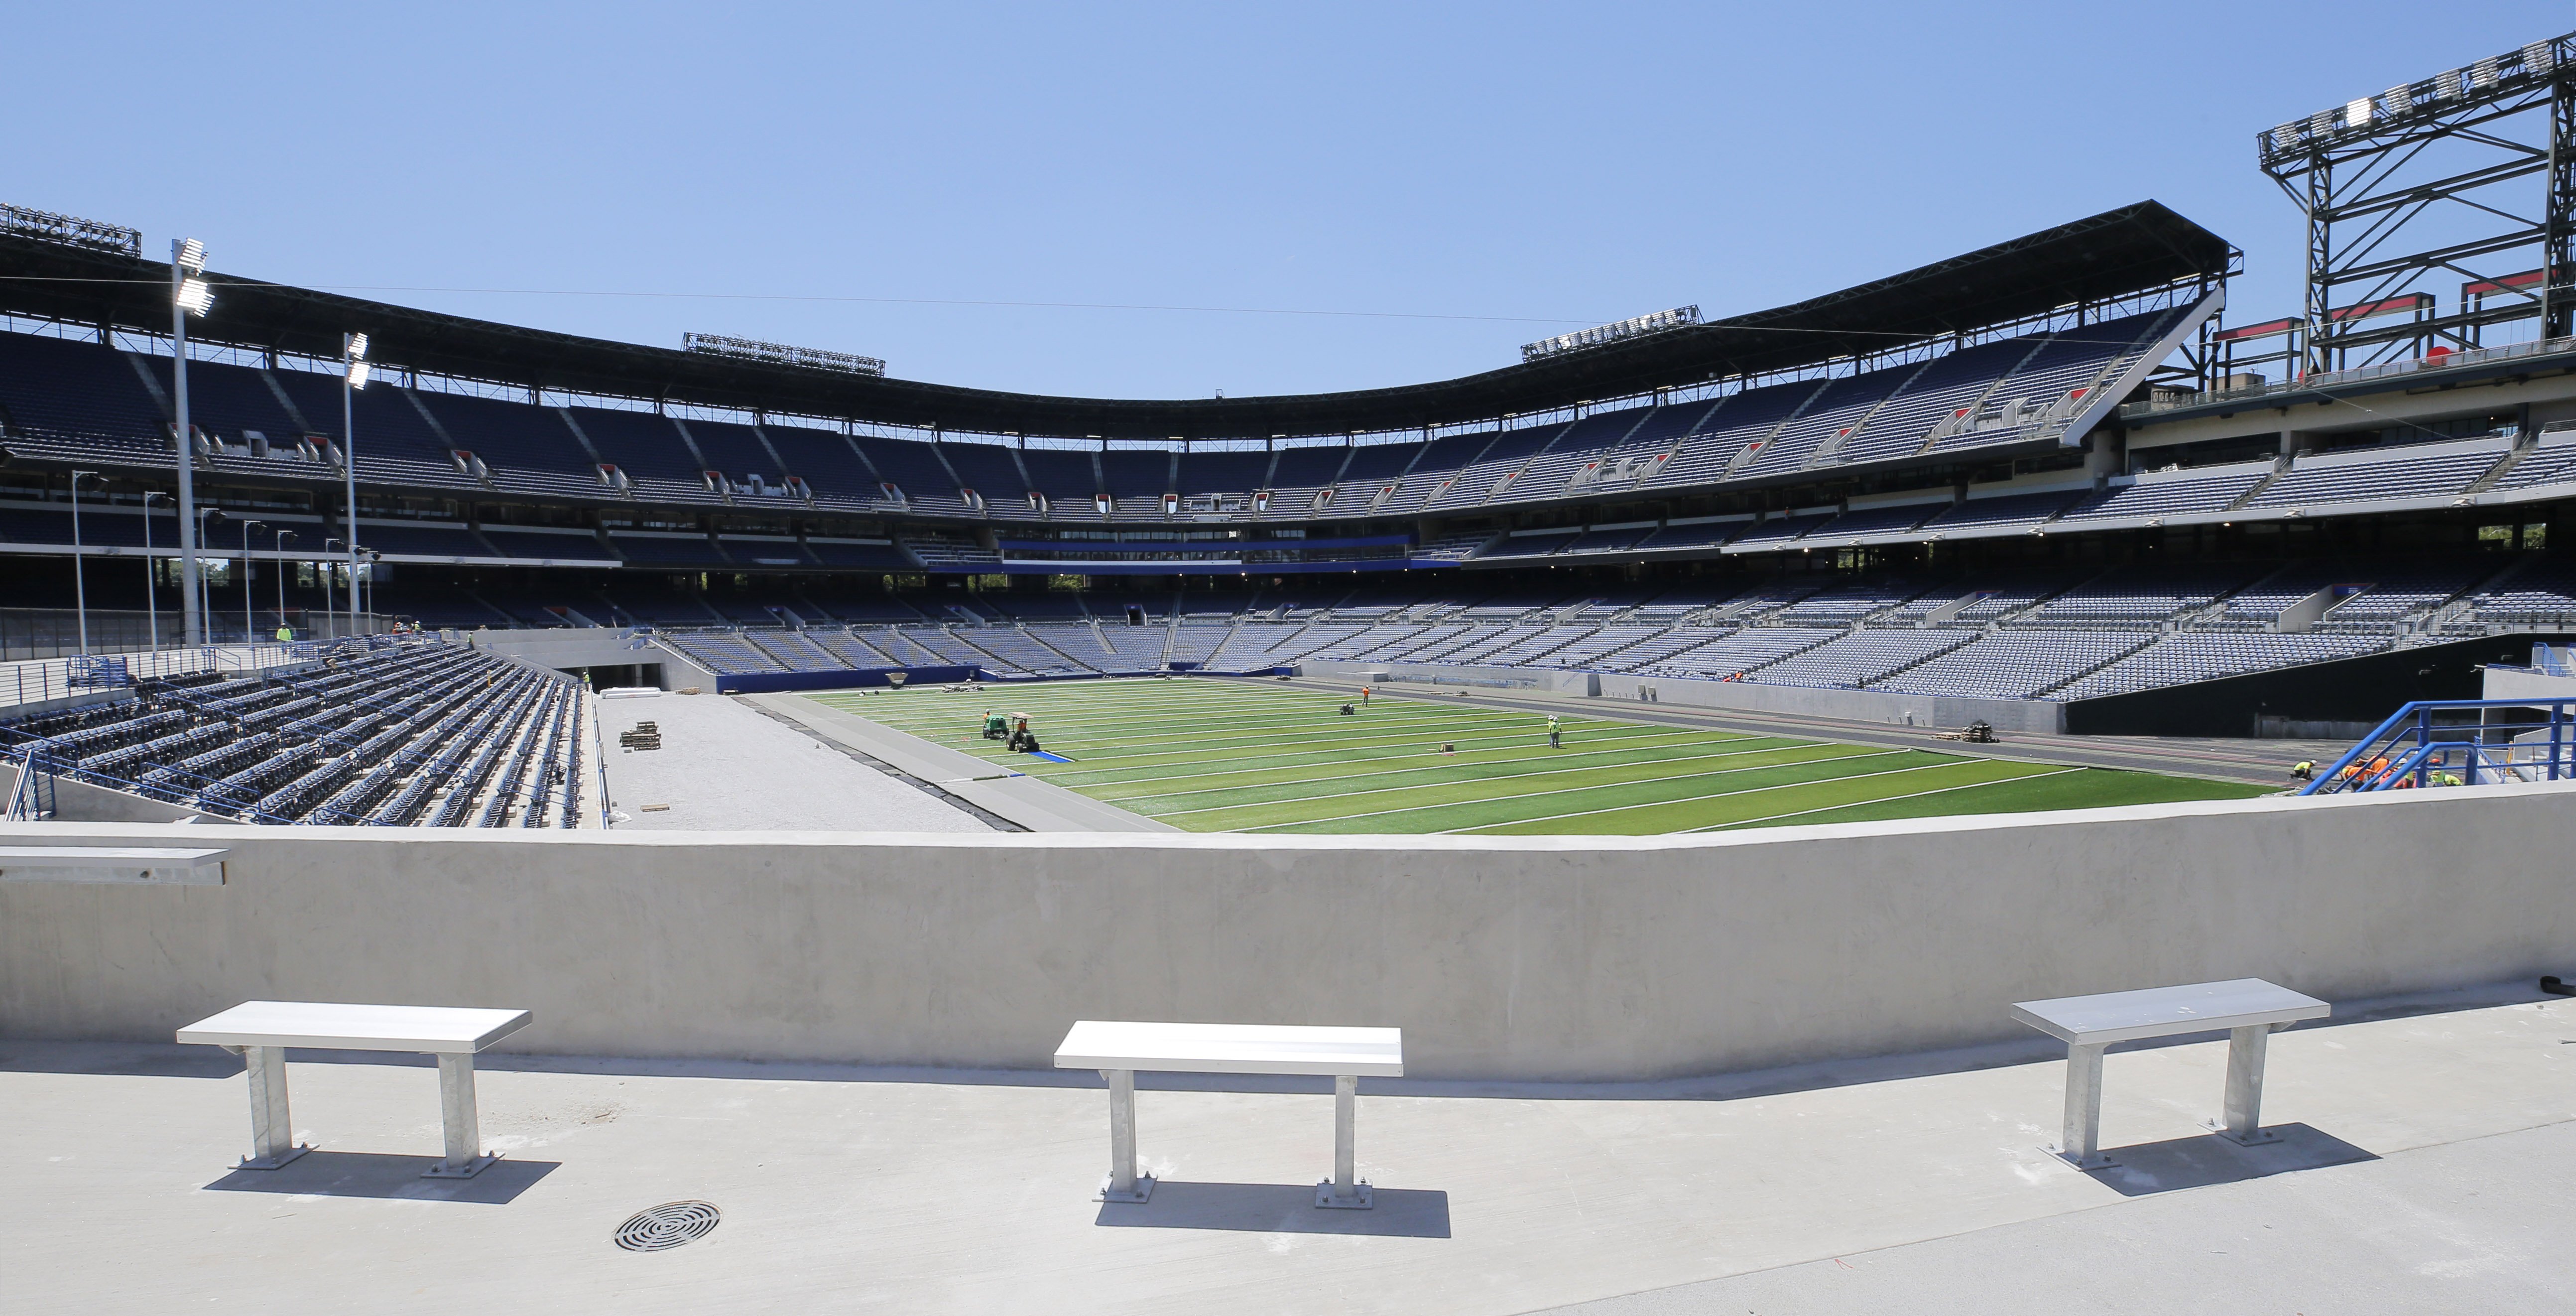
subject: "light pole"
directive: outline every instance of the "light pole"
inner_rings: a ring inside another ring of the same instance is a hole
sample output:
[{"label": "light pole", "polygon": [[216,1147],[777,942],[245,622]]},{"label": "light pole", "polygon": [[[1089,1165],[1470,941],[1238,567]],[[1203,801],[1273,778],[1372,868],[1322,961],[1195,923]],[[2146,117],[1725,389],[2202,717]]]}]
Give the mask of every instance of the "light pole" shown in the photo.
[{"label": "light pole", "polygon": [[363,333],[345,333],[343,341],[344,421],[341,444],[345,481],[345,507],[351,611],[350,628],[353,634],[356,628],[359,557],[360,550],[357,542],[354,447],[354,392],[365,387],[370,369],[367,359],[368,337]]},{"label": "light pole", "polygon": [[159,491],[146,491],[143,497],[143,527],[145,552],[144,556],[147,569],[147,611],[150,651],[157,656],[158,650],[157,607],[157,559],[153,556],[150,532],[150,512],[153,499],[170,497]]},{"label": "light pole", "polygon": [[192,475],[193,458],[187,375],[186,323],[191,314],[203,316],[210,310],[213,299],[210,286],[204,281],[205,255],[203,244],[196,239],[172,240],[173,323],[176,430],[176,470],[181,541],[180,550],[183,586],[183,643],[205,643],[205,618],[200,615],[198,597],[199,568]]},{"label": "light pole", "polygon": [[[203,647],[212,645],[213,614],[210,573],[197,570],[195,559],[185,557],[188,520],[182,518],[183,564],[189,590],[187,600],[188,612],[183,618],[183,631],[194,631],[183,638],[186,643]],[[194,518],[195,542],[201,544],[208,542],[208,520],[221,518],[223,514],[219,507],[208,506],[197,510]]]},{"label": "light pole", "polygon": [[276,556],[278,600],[277,612],[281,628],[286,626],[286,613],[284,583],[286,576],[284,565],[285,544],[287,540],[297,537],[296,532],[282,530],[276,533]]},{"label": "light pole", "polygon": [[242,554],[240,562],[244,597],[245,621],[244,646],[254,645],[256,641],[256,630],[253,609],[251,580],[250,529],[255,526],[264,526],[266,523],[246,518],[242,523]]},{"label": "light pole", "polygon": [[[376,587],[373,577],[373,568],[380,560],[381,554],[376,550],[363,550],[367,571],[367,582],[368,598],[372,600]],[[373,615],[370,611],[367,615]]]},{"label": "light pole", "polygon": [[97,478],[96,472],[75,470],[70,477],[71,515],[75,555],[76,608],[80,653],[85,657],[89,655],[89,641],[86,628],[85,580],[85,559],[81,536],[78,505],[78,482],[83,477]]},{"label": "light pole", "polygon": [[337,600],[330,577],[333,567],[327,559],[331,546],[346,542],[336,538],[324,538],[324,549],[325,559],[317,563],[317,569],[321,576],[321,582],[326,601],[326,612],[330,615],[334,631],[338,630]]}]

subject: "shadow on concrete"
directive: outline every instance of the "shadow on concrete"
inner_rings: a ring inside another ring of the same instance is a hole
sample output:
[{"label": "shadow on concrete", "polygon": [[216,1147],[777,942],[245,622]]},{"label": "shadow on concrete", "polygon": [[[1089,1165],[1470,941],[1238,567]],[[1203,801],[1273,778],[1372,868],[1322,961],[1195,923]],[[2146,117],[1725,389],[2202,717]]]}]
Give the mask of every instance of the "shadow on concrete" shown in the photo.
[{"label": "shadow on concrete", "polygon": [[238,1169],[203,1187],[210,1191],[451,1202],[497,1205],[508,1204],[561,1165],[557,1162],[502,1159],[470,1179],[423,1178],[422,1173],[437,1157],[315,1150],[274,1171]]},{"label": "shadow on concrete", "polygon": [[2281,1136],[2278,1142],[2246,1147],[2215,1134],[2105,1149],[2120,1165],[2093,1173],[2092,1177],[2125,1196],[2134,1197],[2255,1179],[2288,1172],[2378,1160],[2375,1154],[2302,1123],[2267,1126]]},{"label": "shadow on concrete", "polygon": [[1314,1185],[1207,1183],[1160,1181],[1148,1202],[1140,1204],[1100,1204],[1097,1226],[1445,1239],[1452,1236],[1447,1193],[1436,1190],[1375,1189],[1372,1210],[1316,1208]]},{"label": "shadow on concrete", "polygon": [[244,1064],[238,1056],[213,1046],[42,1041],[38,1042],[0,1042],[0,1073],[34,1073],[203,1078],[224,1078],[241,1076]]}]

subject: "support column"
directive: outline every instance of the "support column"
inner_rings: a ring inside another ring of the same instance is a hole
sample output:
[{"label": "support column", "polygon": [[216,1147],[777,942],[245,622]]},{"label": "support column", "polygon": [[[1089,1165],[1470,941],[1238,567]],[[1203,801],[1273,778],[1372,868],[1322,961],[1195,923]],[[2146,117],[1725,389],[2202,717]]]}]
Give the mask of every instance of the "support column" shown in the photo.
[{"label": "support column", "polygon": [[1374,1205],[1371,1186],[1355,1181],[1355,1113],[1356,1075],[1335,1076],[1335,1153],[1333,1178],[1318,1184],[1316,1206],[1343,1209],[1369,1209]]},{"label": "support column", "polygon": [[1109,1092],[1112,1163],[1110,1177],[1100,1196],[1103,1202],[1144,1203],[1149,1199],[1155,1183],[1154,1178],[1137,1172],[1134,1103],[1134,1074],[1132,1070],[1102,1070]]},{"label": "support column", "polygon": [[472,1052],[437,1054],[445,1156],[426,1171],[423,1177],[466,1178],[474,1176],[497,1160],[497,1156],[483,1154],[480,1144]]},{"label": "support column", "polygon": [[2070,1045],[2066,1080],[2063,1123],[2059,1156],[2083,1170],[2094,1170],[2118,1164],[2098,1150],[2101,1076],[2104,1044]]},{"label": "support column", "polygon": [[311,1148],[294,1144],[283,1047],[249,1046],[236,1049],[244,1061],[252,1114],[253,1152],[237,1168],[275,1171],[296,1159]]},{"label": "support column", "polygon": [[2232,1029],[2224,1096],[2222,1121],[2212,1126],[2223,1136],[2243,1146],[2279,1141],[2279,1135],[2260,1128],[2260,1104],[2270,1026],[2259,1025]]}]

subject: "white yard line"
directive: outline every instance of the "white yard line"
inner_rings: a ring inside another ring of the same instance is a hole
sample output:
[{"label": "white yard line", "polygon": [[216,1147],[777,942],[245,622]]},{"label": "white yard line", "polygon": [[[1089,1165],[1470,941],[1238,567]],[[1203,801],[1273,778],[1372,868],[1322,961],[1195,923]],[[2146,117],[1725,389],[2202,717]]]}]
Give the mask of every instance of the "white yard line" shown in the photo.
[{"label": "white yard line", "polygon": [[[1788,753],[1814,748],[1833,748],[1792,745],[1701,754],[1645,763],[1572,766],[1534,772],[1505,774],[1486,778],[1466,778],[1293,797],[1287,799],[1234,804],[1187,810],[1155,811],[1152,816],[1169,817],[1305,801],[1337,800],[1372,794],[1425,789],[1441,786],[1489,782],[1527,781],[1571,773],[1591,773],[1627,768],[1659,767],[1753,754]],[[1645,776],[1628,782],[1597,782],[1595,786],[1637,785],[1703,774],[1686,773]],[[1750,766],[1788,766],[1792,763],[1830,761],[1850,755],[1827,753],[1783,763]],[[1172,799],[1207,791],[1193,791],[1141,798]],[[1216,790],[1244,790],[1253,786],[1210,788]],[[1418,766],[1404,771],[1436,770],[1437,765],[1427,768]],[[1520,798],[1513,795],[1489,798]],[[1289,786],[1308,783],[1279,783]]]},{"label": "white yard line", "polygon": [[[1728,775],[1739,772],[1768,770],[1771,766],[1792,767],[1812,763],[1832,762],[1914,752],[1906,749],[1862,749],[1850,754],[1831,755],[1790,764],[1736,768],[1672,778],[1649,779],[1643,782],[1608,783],[1604,785],[1560,788],[1544,791],[1433,803],[1353,814],[1338,814],[1324,818],[1313,818],[1241,829],[1247,832],[1261,832],[1279,828],[1436,809],[1491,804],[1520,799],[1533,798],[1620,786],[1648,785],[1658,781],[1687,781]],[[1523,822],[1548,820],[1547,819],[1513,819],[1507,823],[1480,823],[1467,828],[1447,829],[1439,834],[1469,831],[1474,827],[1509,825]],[[1582,816],[1589,813],[1613,812],[1650,805],[1624,805],[1609,809],[1580,811],[1556,816],[1561,817]],[[1747,793],[1753,790],[1782,788],[1775,786],[1753,788],[1740,792],[1717,792],[1689,797],[1693,799],[1715,798],[1720,795]],[[1821,780],[1844,780],[1852,777],[1882,774],[1849,774],[1843,777],[1827,778]],[[1783,785],[1804,785],[1813,783],[1799,782]],[[1255,808],[1264,806],[1241,806]]]},{"label": "white yard line", "polygon": [[[1510,827],[1573,818],[1631,812],[1732,796],[1791,789],[1834,782],[1857,780],[1958,766],[1954,763],[1935,763],[1910,767],[1746,788],[1742,790],[1715,792],[1682,800],[1623,805],[1544,816],[1476,824],[1468,827],[1448,829],[1436,834],[1464,834],[1477,832],[1483,828]],[[1846,757],[1874,757],[1884,754],[1916,752],[1904,749],[1888,749],[1874,753]]]},{"label": "white yard line", "polygon": [[2071,766],[2048,771],[2026,773],[1922,791],[1849,802],[1812,809],[1799,810],[1685,830],[1681,835],[1749,826],[1779,819],[1860,807],[1983,787],[2032,781],[2085,770],[2081,767]]}]

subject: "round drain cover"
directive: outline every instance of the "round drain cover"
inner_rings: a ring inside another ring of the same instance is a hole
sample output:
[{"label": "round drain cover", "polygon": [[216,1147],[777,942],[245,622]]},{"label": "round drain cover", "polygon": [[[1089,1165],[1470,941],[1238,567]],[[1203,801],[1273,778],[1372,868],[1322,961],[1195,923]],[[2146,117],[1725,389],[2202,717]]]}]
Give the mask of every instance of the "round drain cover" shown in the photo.
[{"label": "round drain cover", "polygon": [[705,1236],[717,1226],[721,1217],[717,1207],[701,1201],[682,1201],[659,1205],[638,1213],[623,1223],[616,1232],[614,1240],[621,1249],[642,1252],[665,1250],[682,1245]]}]

